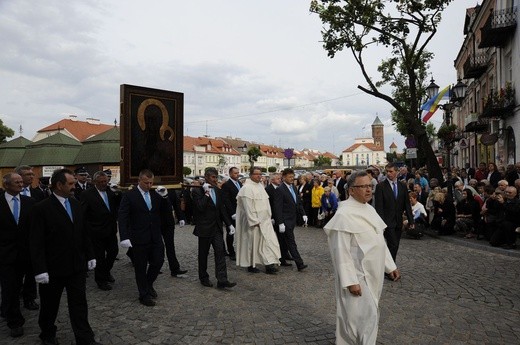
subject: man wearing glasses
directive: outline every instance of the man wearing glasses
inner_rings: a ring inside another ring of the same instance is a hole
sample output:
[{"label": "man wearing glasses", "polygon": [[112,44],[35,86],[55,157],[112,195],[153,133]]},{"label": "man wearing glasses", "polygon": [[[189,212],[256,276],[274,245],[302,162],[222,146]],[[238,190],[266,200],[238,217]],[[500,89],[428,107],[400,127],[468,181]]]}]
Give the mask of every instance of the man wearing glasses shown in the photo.
[{"label": "man wearing glasses", "polygon": [[413,214],[411,210],[410,202],[406,185],[397,181],[397,169],[393,163],[389,163],[385,167],[387,179],[379,183],[376,188],[374,196],[375,200],[375,208],[377,212],[382,219],[386,223],[387,227],[384,233],[388,248],[395,262],[397,254],[402,231],[403,219],[403,212],[405,212],[408,220],[409,228],[412,229],[415,227]]},{"label": "man wearing glasses", "polygon": [[365,171],[359,171],[352,174],[348,179],[348,192],[350,196],[345,202],[345,207],[340,207],[334,216],[323,229],[327,235],[335,273],[336,291],[336,344],[375,344],[377,339],[379,314],[378,305],[383,285],[383,272],[395,281],[400,279],[400,273],[396,266],[386,245],[383,233],[386,225],[371,205],[368,203],[372,197],[372,188],[371,179]]}]

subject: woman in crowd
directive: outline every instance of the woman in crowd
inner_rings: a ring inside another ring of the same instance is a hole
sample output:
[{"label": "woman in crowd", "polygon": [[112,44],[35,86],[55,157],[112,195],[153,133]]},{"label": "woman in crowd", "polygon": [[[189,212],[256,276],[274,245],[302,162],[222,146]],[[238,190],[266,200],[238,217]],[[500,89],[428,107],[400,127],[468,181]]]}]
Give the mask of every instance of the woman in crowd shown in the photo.
[{"label": "woman in crowd", "polygon": [[423,236],[423,230],[426,226],[427,222],[427,213],[424,206],[418,200],[417,193],[413,192],[409,193],[410,202],[414,219],[415,227],[412,229],[409,228],[407,218],[403,222],[403,226],[405,231],[408,235],[412,237],[419,238]]},{"label": "woman in crowd", "polygon": [[480,207],[478,203],[474,198],[472,190],[467,188],[462,191],[462,197],[461,202],[457,203],[456,210],[456,214],[455,231],[461,232],[465,234],[465,238],[472,238],[476,236],[475,231],[475,227],[479,224],[480,216]]},{"label": "woman in crowd", "polygon": [[324,188],[324,193],[321,198],[321,211],[325,217],[322,222],[323,227],[334,215],[338,207],[338,197],[334,194],[329,186]]},{"label": "woman in crowd", "polygon": [[455,218],[456,213],[455,208],[452,197],[448,193],[444,188],[441,192],[436,192],[433,197],[434,215],[431,225],[433,229],[437,230],[439,235],[449,235],[454,232]]},{"label": "woman in crowd", "polygon": [[488,164],[488,174],[486,179],[487,179],[494,188],[498,188],[498,183],[502,178],[502,176],[498,170],[496,164],[492,162],[491,162],[489,163]]},{"label": "woman in crowd", "polygon": [[318,177],[313,180],[313,187],[311,193],[311,211],[308,221],[309,219],[309,225],[313,225],[316,226],[318,225],[317,220],[318,215],[320,207],[321,207],[321,198],[324,193],[324,189],[321,185],[321,182]]}]

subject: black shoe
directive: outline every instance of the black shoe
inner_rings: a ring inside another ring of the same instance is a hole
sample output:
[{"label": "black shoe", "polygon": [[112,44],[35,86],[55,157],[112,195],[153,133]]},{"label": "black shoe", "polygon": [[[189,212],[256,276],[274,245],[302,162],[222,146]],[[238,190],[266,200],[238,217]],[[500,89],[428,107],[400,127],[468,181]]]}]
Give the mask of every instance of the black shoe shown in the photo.
[{"label": "black shoe", "polygon": [[212,285],[211,281],[207,280],[202,280],[200,281],[203,286],[208,287],[213,287],[213,283]]},{"label": "black shoe", "polygon": [[292,264],[287,262],[281,262],[280,266],[288,267],[293,265]]},{"label": "black shoe", "polygon": [[275,275],[278,271],[274,266],[274,265],[270,264],[272,265],[266,265],[265,268],[265,273],[268,274]]},{"label": "black shoe", "polygon": [[148,292],[151,297],[151,298],[155,299],[159,296],[158,295],[156,291],[153,287],[150,287]]},{"label": "black shoe", "polygon": [[225,282],[219,282],[217,283],[217,287],[220,289],[228,288],[232,288],[232,287],[236,286],[236,283],[227,281]]},{"label": "black shoe", "polygon": [[251,266],[249,267],[248,268],[248,272],[251,273],[259,273],[260,271],[259,269]]},{"label": "black shoe", "polygon": [[24,330],[22,326],[19,327],[10,329],[10,336],[14,338],[23,336],[24,334]]},{"label": "black shoe", "polygon": [[42,345],[59,345],[59,343],[55,336],[54,338],[42,339],[41,340]]},{"label": "black shoe", "polygon": [[187,273],[189,271],[185,270],[178,269],[178,270],[171,273],[172,278],[173,277],[177,277],[178,275],[182,275]]},{"label": "black shoe", "polygon": [[112,286],[107,282],[100,282],[98,283],[97,284],[99,289],[104,290],[102,291],[107,291],[112,290]]},{"label": "black shoe", "polygon": [[308,265],[302,264],[301,266],[297,267],[298,271],[302,271],[308,267]]},{"label": "black shoe", "polygon": [[115,278],[111,275],[113,274],[109,274],[107,280],[109,283],[113,283],[115,282]]},{"label": "black shoe", "polygon": [[143,298],[140,298],[140,303],[146,306],[155,306],[156,304],[152,299],[151,297],[147,296]]},{"label": "black shoe", "polygon": [[40,305],[33,300],[26,300],[28,301],[24,301],[24,308],[25,308],[29,310],[38,310]]}]

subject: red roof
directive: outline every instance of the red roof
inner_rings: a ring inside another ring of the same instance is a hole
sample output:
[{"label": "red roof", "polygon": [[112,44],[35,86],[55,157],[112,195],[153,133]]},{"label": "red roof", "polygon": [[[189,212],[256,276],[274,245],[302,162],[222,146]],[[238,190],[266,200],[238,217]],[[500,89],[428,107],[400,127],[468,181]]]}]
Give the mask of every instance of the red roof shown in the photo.
[{"label": "red roof", "polygon": [[78,141],[82,142],[91,137],[97,135],[106,131],[114,127],[114,125],[103,124],[96,122],[91,123],[86,121],[73,120],[69,118],[63,119],[55,123],[41,129],[36,132],[40,133],[45,132],[57,131],[65,129],[73,135]]},{"label": "red roof", "polygon": [[391,142],[393,143],[390,145],[390,148],[397,148],[397,144],[396,146],[395,142]]}]

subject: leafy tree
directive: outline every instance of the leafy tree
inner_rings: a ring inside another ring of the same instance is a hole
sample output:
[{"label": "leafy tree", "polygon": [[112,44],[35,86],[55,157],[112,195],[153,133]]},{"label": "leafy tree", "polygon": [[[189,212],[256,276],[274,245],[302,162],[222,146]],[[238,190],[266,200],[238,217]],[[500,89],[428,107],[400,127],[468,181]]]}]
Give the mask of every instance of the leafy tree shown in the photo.
[{"label": "leafy tree", "polygon": [[247,150],[247,154],[249,157],[249,161],[251,165],[251,169],[252,167],[253,169],[255,162],[257,162],[258,158],[263,155],[259,147],[257,146],[252,146]]},{"label": "leafy tree", "polygon": [[0,119],[0,143],[6,142],[6,139],[11,137],[15,134],[13,130],[10,128],[4,125],[2,119]]},{"label": "leafy tree", "polygon": [[314,166],[317,167],[326,166],[330,166],[332,162],[331,158],[323,156],[324,155],[319,155],[318,158],[314,159]]},{"label": "leafy tree", "polygon": [[267,171],[271,173],[272,173],[276,172],[277,168],[273,166],[269,166],[271,167],[268,167]]},{"label": "leafy tree", "polygon": [[184,166],[183,169],[183,176],[189,176],[192,172],[191,168]]},{"label": "leafy tree", "polygon": [[[318,14],[325,25],[322,35],[324,40],[324,47],[330,57],[346,48],[351,52],[367,84],[358,88],[368,94],[386,101],[394,108],[392,119],[398,131],[404,135],[413,134],[417,140],[419,150],[423,151],[430,176],[439,178],[442,176],[440,167],[428,139],[426,128],[419,118],[419,109],[425,95],[426,73],[433,55],[425,49],[436,33],[441,17],[441,12],[454,0],[409,0],[405,1],[371,0],[312,0],[310,11]],[[378,67],[380,78],[377,82],[369,73],[364,58],[373,45],[388,48],[390,58],[383,59]],[[391,96],[381,89],[385,85],[390,85],[393,89]]]}]

